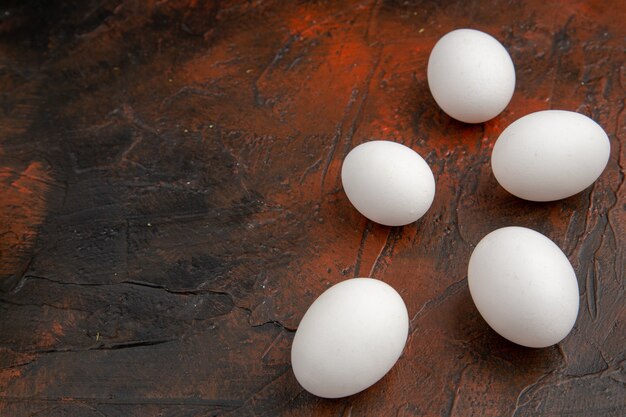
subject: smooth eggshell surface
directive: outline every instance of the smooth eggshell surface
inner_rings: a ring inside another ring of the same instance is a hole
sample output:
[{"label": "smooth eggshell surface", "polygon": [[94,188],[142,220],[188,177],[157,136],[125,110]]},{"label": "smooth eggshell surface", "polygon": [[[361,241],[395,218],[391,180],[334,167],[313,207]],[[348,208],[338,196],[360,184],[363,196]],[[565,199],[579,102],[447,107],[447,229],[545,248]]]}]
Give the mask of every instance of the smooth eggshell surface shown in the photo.
[{"label": "smooth eggshell surface", "polygon": [[481,123],[493,118],[503,111],[510,101],[515,88],[515,69],[510,56],[504,47],[493,37],[483,32],[471,29],[457,29],[445,35],[436,43],[429,57],[427,73],[428,84],[433,97],[442,110],[450,116],[460,121],[470,123]]},{"label": "smooth eggshell surface", "polygon": [[408,313],[402,298],[392,287],[381,281],[368,278],[356,278],[341,282],[328,289],[316,299],[305,314],[296,332],[292,347],[291,356],[293,371],[299,383],[308,391],[317,396],[328,398],[337,398],[351,395],[362,391],[380,380],[394,365],[402,353],[408,334]]},{"label": "smooth eggshell surface", "polygon": [[562,199],[574,195],[591,185],[600,175],[608,162],[610,151],[610,141],[603,129],[591,119],[579,113],[557,110],[547,110],[529,114],[512,123],[501,133],[494,146],[491,158],[493,173],[500,185],[515,196],[532,201],[550,201]]},{"label": "smooth eggshell surface", "polygon": [[411,223],[423,216],[432,204],[435,192],[435,181],[432,171],[424,159],[413,150],[401,144],[389,141],[371,141],[355,147],[346,157],[343,163],[341,177],[344,190],[349,200],[360,213],[374,222],[389,226],[399,226]]},{"label": "smooth eggshell surface", "polygon": [[489,233],[478,243],[471,256],[468,269],[468,283],[472,299],[483,318],[500,335],[513,342],[528,347],[545,347],[558,343],[571,331],[577,317],[579,306],[579,290],[575,273],[567,258],[557,245],[543,235],[530,229],[519,227],[505,227]]}]

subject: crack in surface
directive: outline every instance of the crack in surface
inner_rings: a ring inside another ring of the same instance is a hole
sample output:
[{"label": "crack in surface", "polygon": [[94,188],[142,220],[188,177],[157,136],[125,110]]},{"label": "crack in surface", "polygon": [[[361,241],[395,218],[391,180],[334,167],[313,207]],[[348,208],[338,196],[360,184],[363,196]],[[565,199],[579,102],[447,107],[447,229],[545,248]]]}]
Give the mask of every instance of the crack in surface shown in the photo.
[{"label": "crack in surface", "polygon": [[387,236],[385,241],[373,263],[368,276],[374,278],[378,268],[386,258],[390,261],[393,255],[393,251],[402,231],[402,227],[390,227],[388,230]]},{"label": "crack in surface", "polygon": [[372,222],[368,219],[365,225],[357,252],[355,261],[354,266],[354,272],[353,276],[358,277],[360,272],[361,260],[365,245],[367,239],[372,227]]},{"label": "crack in surface", "polygon": [[431,298],[425,302],[422,306],[411,319],[410,322],[411,329],[409,333],[411,336],[415,331],[416,329],[414,325],[420,318],[424,316],[434,308],[442,303],[451,296],[457,294],[461,290],[467,286],[467,280],[464,278],[451,284],[447,287],[440,293],[436,296]]}]

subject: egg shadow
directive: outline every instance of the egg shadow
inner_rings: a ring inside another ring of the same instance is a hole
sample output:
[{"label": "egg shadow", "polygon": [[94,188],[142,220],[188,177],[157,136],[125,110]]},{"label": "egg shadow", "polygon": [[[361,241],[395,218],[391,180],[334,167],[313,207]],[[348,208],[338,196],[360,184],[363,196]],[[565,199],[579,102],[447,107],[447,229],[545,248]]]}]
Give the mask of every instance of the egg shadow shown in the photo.
[{"label": "egg shadow", "polygon": [[456,330],[461,344],[468,352],[472,356],[481,361],[481,365],[491,368],[495,373],[504,363],[513,366],[515,374],[528,374],[535,373],[539,370],[549,371],[563,364],[564,360],[558,345],[542,348],[534,348],[518,345],[504,338],[494,331],[481,316],[472,299],[468,286],[459,294],[460,300],[454,307],[454,313],[457,319],[458,326]]},{"label": "egg shadow", "polygon": [[415,137],[433,146],[440,148],[460,146],[476,147],[484,137],[485,127],[484,123],[465,123],[452,118],[441,109],[432,96],[426,79],[422,80],[416,80],[408,98],[408,108],[411,113],[407,115],[410,119],[411,127]]},{"label": "egg shadow", "polygon": [[591,191],[590,188],[580,193],[565,199],[547,202],[537,202],[521,199],[511,194],[498,184],[488,162],[476,169],[469,172],[460,181],[459,185],[463,190],[459,203],[459,223],[464,225],[466,240],[476,243],[492,230],[507,226],[520,226],[530,228],[543,234],[561,246],[567,254],[569,242],[577,237],[576,227],[572,228],[578,224],[583,225]]},{"label": "egg shadow", "polygon": [[[297,409],[303,407],[308,408],[313,416],[324,415],[362,415],[363,410],[369,410],[374,406],[380,402],[380,398],[385,396],[387,392],[394,392],[394,384],[400,384],[402,381],[397,380],[393,375],[393,367],[392,370],[371,386],[359,392],[349,396],[337,398],[323,398],[310,393],[300,386],[294,376],[289,381],[289,385],[295,384],[300,390],[288,403],[288,409]],[[289,388],[291,392],[294,393],[294,389]]]}]

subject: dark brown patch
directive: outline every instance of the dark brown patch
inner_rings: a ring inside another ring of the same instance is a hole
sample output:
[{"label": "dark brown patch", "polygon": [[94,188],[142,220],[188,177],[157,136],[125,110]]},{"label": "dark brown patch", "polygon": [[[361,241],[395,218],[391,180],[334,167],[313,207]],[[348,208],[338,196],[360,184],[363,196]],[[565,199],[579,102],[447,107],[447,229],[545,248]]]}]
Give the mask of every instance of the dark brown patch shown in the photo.
[{"label": "dark brown patch", "polygon": [[[0,9],[0,278],[0,414],[14,416],[223,416],[546,416],[551,415],[622,416],[626,410],[625,379],[624,237],[626,233],[624,173],[625,132],[623,51],[625,2],[563,2],[395,1],[338,2],[89,0],[77,2],[10,2]],[[301,390],[290,371],[290,347],[294,330],[311,302],[330,285],[350,277],[370,275],[392,284],[405,298],[411,317],[411,335],[399,364],[373,388],[350,398],[332,401],[318,399]],[[578,272],[582,305],[574,332],[558,346],[535,351],[514,346],[491,331],[473,306],[465,280],[468,257],[480,238],[497,227],[516,224],[543,231],[564,249]],[[489,157],[494,141],[508,124],[527,113],[548,108],[575,110],[590,115],[605,128],[613,144],[608,169],[590,189],[561,202],[538,204],[517,200],[498,186],[490,171]],[[459,26],[487,31],[505,43],[517,67],[517,88],[511,103],[500,116],[480,126],[451,121],[434,103],[425,81],[428,55],[438,37]],[[432,165],[438,185],[432,209],[416,223],[399,229],[371,224],[353,209],[340,188],[341,160],[353,146],[374,138],[401,141],[422,154]]]}]

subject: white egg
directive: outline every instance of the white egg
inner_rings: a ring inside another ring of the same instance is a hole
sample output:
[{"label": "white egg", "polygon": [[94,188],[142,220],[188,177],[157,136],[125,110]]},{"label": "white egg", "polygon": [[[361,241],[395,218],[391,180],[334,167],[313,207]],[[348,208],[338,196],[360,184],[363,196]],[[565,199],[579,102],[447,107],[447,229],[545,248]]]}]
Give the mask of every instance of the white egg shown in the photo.
[{"label": "white egg", "polygon": [[483,32],[471,29],[459,29],[448,33],[437,42],[430,55],[428,63],[427,77],[430,90],[435,100],[442,110],[450,116],[460,121],[470,123],[480,123],[493,118],[503,111],[510,101],[515,87],[515,71],[513,63],[506,49],[493,37]]},{"label": "white egg", "polygon": [[423,216],[432,204],[435,192],[435,182],[432,171],[424,159],[413,150],[401,144],[389,141],[371,141],[355,147],[346,157],[343,163],[341,177],[344,190],[349,200],[360,213],[374,222],[390,226],[399,226],[411,223]]},{"label": "white egg", "polygon": [[553,201],[571,196],[590,186],[600,175],[606,166],[610,153],[610,141],[603,129],[591,119],[579,113],[559,110],[547,110],[529,114],[512,123],[501,133],[494,146],[491,158],[493,173],[500,185],[515,196],[532,201]]},{"label": "white egg", "polygon": [[357,393],[371,386],[383,377],[394,365],[402,353],[408,334],[409,319],[406,307],[400,295],[389,285],[381,281],[369,278],[356,278],[341,282],[328,289],[315,300],[303,317],[294,338],[291,354],[292,367],[297,380],[306,390],[315,395],[327,398],[339,398]]},{"label": "white egg", "polygon": [[483,318],[500,335],[513,342],[528,347],[545,347],[558,343],[571,331],[577,317],[579,306],[579,290],[575,273],[565,254],[547,237],[533,230],[521,227],[506,227],[491,232],[478,243],[471,256],[468,269],[468,283],[472,299]]}]

